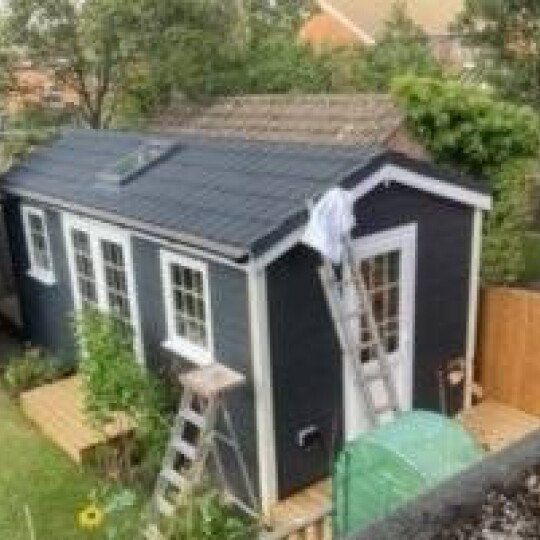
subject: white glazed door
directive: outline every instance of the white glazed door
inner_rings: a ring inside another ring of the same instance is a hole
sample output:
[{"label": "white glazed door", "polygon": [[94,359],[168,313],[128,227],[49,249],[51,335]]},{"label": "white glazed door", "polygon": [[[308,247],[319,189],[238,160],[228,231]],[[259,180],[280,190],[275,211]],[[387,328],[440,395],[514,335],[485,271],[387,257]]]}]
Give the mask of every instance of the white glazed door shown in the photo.
[{"label": "white glazed door", "polygon": [[[391,364],[401,406],[406,410],[412,407],[413,370],[414,297],[416,264],[416,225],[408,225],[357,239],[352,243],[355,257],[359,264],[372,304],[373,311],[381,339]],[[344,397],[345,431],[347,440],[352,440],[369,427],[362,396],[354,382],[354,376],[350,363],[344,360]],[[356,318],[351,329],[357,343],[361,344],[361,360],[367,373],[377,371],[378,367],[366,319],[360,321]],[[387,396],[381,381],[370,384],[376,405],[384,405],[387,401]],[[358,309],[356,295],[346,289],[344,296],[348,306],[348,311],[353,312]]]}]

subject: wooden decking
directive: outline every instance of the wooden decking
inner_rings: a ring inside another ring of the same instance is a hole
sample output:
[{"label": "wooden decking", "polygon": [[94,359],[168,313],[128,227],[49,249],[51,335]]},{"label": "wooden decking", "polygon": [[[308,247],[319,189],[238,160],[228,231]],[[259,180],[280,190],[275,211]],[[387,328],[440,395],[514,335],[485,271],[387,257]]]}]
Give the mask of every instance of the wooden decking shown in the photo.
[{"label": "wooden decking", "polygon": [[[317,483],[298,493],[276,504],[271,513],[270,523],[275,532],[263,538],[267,540],[331,540],[330,514],[331,496],[330,481]],[[487,400],[459,414],[457,419],[471,434],[483,448],[490,452],[498,451],[521,439],[533,431],[540,428],[540,418],[531,415],[514,408],[492,400]]]},{"label": "wooden decking", "polygon": [[113,443],[127,437],[132,431],[133,427],[130,421],[125,415],[119,414],[103,428],[99,430],[92,426],[85,415],[83,409],[83,398],[79,378],[74,376],[21,394],[21,406],[27,417],[51,440],[77,463],[82,464],[97,448],[107,443]]},{"label": "wooden decking", "polygon": [[457,418],[463,426],[477,441],[483,448],[489,451],[498,451],[521,439],[533,431],[540,428],[540,418],[493,400],[486,400],[475,406],[460,413]]},{"label": "wooden decking", "polygon": [[331,523],[330,518],[331,498],[330,481],[321,481],[276,504],[272,510],[269,520],[273,533],[262,538],[270,540],[331,540]]}]

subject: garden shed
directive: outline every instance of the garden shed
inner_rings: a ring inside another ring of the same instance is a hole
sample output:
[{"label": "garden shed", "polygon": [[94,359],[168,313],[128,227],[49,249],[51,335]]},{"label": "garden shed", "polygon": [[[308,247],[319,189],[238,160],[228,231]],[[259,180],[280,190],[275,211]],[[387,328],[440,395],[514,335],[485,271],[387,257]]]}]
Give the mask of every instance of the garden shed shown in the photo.
[{"label": "garden shed", "polygon": [[[264,512],[279,500],[327,476],[334,448],[366,429],[361,402],[342,363],[340,349],[318,277],[319,255],[301,243],[310,204],[337,185],[353,195],[355,220],[353,248],[361,259],[381,335],[394,369],[403,408],[440,409],[438,373],[448,363],[462,356],[470,366],[473,358],[482,212],[490,207],[490,198],[479,184],[456,173],[387,149],[384,141],[300,140],[235,136],[231,131],[210,134],[193,128],[186,132],[162,134],[68,130],[6,173],[3,184],[5,216],[26,338],[70,359],[73,347],[69,323],[72,311],[88,303],[119,315],[134,328],[138,358],[149,369],[182,369],[219,362],[243,374],[249,383],[231,395],[229,404]],[[367,347],[364,362],[372,361]]]}]

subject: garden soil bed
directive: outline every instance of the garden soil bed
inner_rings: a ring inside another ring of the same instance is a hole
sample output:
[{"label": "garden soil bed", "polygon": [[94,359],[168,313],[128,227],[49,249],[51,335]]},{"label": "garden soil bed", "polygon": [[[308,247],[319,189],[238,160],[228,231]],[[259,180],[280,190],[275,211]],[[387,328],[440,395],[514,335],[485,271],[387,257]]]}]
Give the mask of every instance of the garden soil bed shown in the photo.
[{"label": "garden soil bed", "polygon": [[540,540],[540,432],[537,431],[504,451],[489,455],[479,463],[399,509],[393,514],[381,519],[351,538],[357,540]]}]

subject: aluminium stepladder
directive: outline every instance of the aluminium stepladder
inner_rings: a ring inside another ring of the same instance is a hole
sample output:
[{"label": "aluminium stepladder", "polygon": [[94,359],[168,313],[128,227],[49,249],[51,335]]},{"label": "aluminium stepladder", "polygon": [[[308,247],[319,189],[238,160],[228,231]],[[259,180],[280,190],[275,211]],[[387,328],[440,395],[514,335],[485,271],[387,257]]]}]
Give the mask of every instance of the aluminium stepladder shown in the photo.
[{"label": "aluminium stepladder", "polygon": [[[151,505],[150,524],[143,530],[143,539],[148,540],[168,540],[173,533],[174,519],[178,511],[201,483],[209,458],[213,458],[216,473],[225,489],[227,482],[224,468],[220,455],[218,444],[228,445],[234,455],[249,500],[248,504],[234,496],[230,492],[225,495],[244,512],[255,514],[257,504],[254,490],[225,399],[225,394],[246,383],[244,376],[220,364],[213,365],[194,370],[180,377],[183,392],[179,408],[172,427],[170,439],[164,455],[161,470],[158,476]],[[224,430],[217,430],[220,419]]]},{"label": "aluminium stepladder", "polygon": [[[355,257],[351,244],[351,240],[349,236],[343,238],[343,260],[339,269],[329,259],[325,258],[319,272],[325,296],[345,359],[351,365],[357,387],[364,402],[367,419],[373,427],[382,423],[384,419],[393,418],[401,411],[397,390],[390,363],[376,321],[370,296],[360,266],[361,261]],[[376,366],[376,373],[367,373],[361,357],[361,350],[365,345],[373,349]],[[372,386],[379,381],[383,384],[385,402],[381,405],[376,404]],[[360,333],[361,323],[363,316],[366,322],[369,338],[369,343],[362,343]],[[355,306],[352,310],[345,297],[352,292]]]}]

